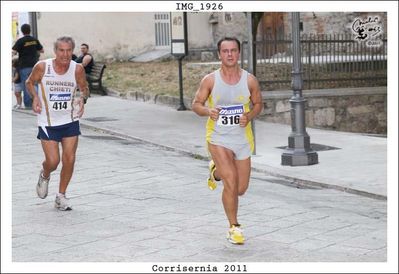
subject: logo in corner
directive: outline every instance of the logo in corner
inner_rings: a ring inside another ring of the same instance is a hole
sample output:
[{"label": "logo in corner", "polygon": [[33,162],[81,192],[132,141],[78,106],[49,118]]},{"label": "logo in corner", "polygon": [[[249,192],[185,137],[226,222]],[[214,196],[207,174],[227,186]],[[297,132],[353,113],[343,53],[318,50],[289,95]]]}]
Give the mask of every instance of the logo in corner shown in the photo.
[{"label": "logo in corner", "polygon": [[367,47],[378,47],[382,46],[383,42],[380,37],[383,33],[383,28],[382,23],[379,16],[370,16],[365,19],[357,18],[352,22],[351,29],[354,35],[354,39],[359,42],[365,42]]}]

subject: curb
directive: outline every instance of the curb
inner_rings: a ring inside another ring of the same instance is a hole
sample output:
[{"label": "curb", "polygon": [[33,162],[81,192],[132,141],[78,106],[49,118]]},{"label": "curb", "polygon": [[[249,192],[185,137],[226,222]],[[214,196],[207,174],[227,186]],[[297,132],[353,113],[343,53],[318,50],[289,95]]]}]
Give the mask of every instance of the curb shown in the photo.
[{"label": "curb", "polygon": [[[275,177],[284,179],[290,181],[290,183],[298,188],[305,186],[332,189],[369,198],[378,200],[387,201],[387,196],[368,192],[366,191],[336,185],[328,183],[318,182],[310,180],[297,178],[292,176],[285,175],[280,172],[274,168],[269,166],[265,168],[260,168],[252,165],[251,170]],[[159,147],[168,151],[174,151],[198,160],[209,161],[209,157],[203,155],[182,149],[177,148],[157,143],[141,138],[129,135],[118,131],[100,127],[93,125],[89,122],[80,120],[81,127],[92,130],[99,131],[106,134],[116,136],[125,139],[137,141]],[[35,113],[27,112],[23,110],[12,110],[14,111],[30,115],[35,117]]]},{"label": "curb", "polygon": [[318,187],[322,188],[338,190],[339,191],[357,195],[378,200],[387,201],[387,196],[356,189],[347,187],[340,186],[335,184],[319,182],[310,180],[297,178],[292,176],[285,175],[276,170],[272,167],[268,170],[262,168],[252,167],[252,170],[258,172],[284,179],[291,181],[292,184],[297,186],[298,188],[302,186]]},{"label": "curb", "polygon": [[[176,108],[180,106],[180,98],[178,97],[168,95],[158,94],[144,93],[140,91],[129,91],[125,94],[121,95],[119,91],[114,90],[110,88],[104,87],[104,88],[109,96],[119,98],[144,102],[148,102],[161,105],[164,105]],[[183,102],[187,110],[191,110],[191,106],[192,98],[183,98]]]},{"label": "curb", "polygon": [[[302,179],[291,176],[285,175],[278,171],[274,168],[269,166],[266,168],[260,168],[252,165],[251,170],[275,177],[284,179],[290,181],[290,183],[298,188],[304,186],[317,187],[336,190],[369,198],[385,201],[387,200],[387,196],[382,195],[369,192],[361,190],[341,186],[328,183],[324,183],[310,180]],[[85,121],[81,121],[81,125],[85,128],[100,131],[107,134],[119,137],[124,139],[128,139],[138,141],[156,146],[164,149],[170,151],[174,151],[193,158],[198,160],[209,161],[209,157],[196,153],[182,149],[169,146],[157,143],[141,138],[129,135],[113,130],[105,128],[101,128],[90,124]]]},{"label": "curb", "polygon": [[181,149],[177,149],[173,147],[153,142],[148,140],[133,136],[113,130],[112,130],[105,128],[101,128],[90,124],[85,121],[80,121],[80,123],[81,127],[92,130],[99,131],[105,134],[112,135],[124,139],[137,141],[159,147],[168,151],[175,151],[183,154],[190,157],[201,160],[209,160],[209,158],[202,155]]}]

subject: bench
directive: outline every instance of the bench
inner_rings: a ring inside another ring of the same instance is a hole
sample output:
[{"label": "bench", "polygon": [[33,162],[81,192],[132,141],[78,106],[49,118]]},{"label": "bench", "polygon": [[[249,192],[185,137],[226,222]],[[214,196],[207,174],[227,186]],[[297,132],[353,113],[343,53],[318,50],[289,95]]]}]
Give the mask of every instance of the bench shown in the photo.
[{"label": "bench", "polygon": [[87,80],[89,85],[90,93],[94,90],[98,90],[102,95],[107,95],[107,94],[102,85],[102,79],[104,71],[106,67],[106,65],[102,63],[99,63],[95,62],[90,73],[86,75]]}]

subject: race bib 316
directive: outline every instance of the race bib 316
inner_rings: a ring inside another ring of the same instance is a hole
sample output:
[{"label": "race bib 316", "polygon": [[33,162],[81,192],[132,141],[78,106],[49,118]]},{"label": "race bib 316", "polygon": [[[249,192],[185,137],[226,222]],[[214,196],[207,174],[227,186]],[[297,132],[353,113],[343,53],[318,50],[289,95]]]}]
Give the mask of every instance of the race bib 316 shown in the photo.
[{"label": "race bib 316", "polygon": [[239,125],[239,121],[244,112],[244,108],[243,105],[233,105],[229,106],[221,106],[221,109],[219,113],[219,118],[217,122],[217,125],[222,126],[235,126]]}]

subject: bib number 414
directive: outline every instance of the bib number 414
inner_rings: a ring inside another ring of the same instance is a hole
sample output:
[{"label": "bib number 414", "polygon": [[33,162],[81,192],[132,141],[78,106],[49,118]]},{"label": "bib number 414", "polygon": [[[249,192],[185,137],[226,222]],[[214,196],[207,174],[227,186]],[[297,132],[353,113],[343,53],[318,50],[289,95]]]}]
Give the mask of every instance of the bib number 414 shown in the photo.
[{"label": "bib number 414", "polygon": [[64,110],[68,108],[67,102],[54,102],[52,108],[57,111],[60,110]]}]

